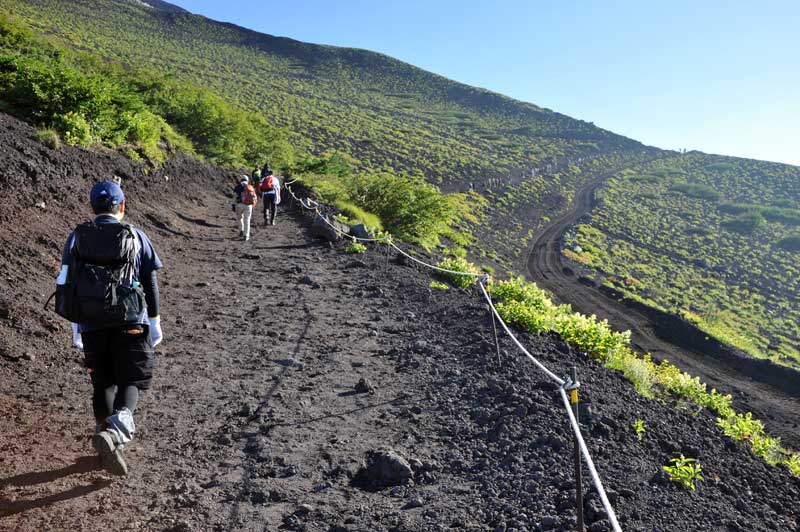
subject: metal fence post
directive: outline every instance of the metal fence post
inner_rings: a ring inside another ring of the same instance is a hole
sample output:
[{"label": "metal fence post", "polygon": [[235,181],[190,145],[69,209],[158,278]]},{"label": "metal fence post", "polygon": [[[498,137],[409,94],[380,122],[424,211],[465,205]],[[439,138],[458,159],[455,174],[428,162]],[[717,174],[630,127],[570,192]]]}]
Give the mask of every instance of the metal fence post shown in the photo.
[{"label": "metal fence post", "polygon": [[[584,532],[583,490],[582,489],[582,469],[580,449],[577,437],[574,437],[574,461],[576,494],[576,506],[577,528],[577,532]],[[576,422],[579,421],[579,407],[579,383],[577,377],[577,370],[573,366],[571,375],[570,398]]]}]

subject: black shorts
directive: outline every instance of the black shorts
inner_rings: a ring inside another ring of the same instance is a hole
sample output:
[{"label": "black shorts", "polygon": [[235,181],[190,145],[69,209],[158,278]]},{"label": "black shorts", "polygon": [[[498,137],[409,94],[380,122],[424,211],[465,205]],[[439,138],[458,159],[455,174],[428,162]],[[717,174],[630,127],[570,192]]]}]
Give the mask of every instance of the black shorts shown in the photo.
[{"label": "black shorts", "polygon": [[81,334],[84,346],[85,366],[90,372],[93,385],[107,387],[112,385],[123,386],[133,385],[142,390],[150,388],[155,361],[154,351],[150,341],[148,326],[143,326],[144,331],[139,334],[132,334],[125,331],[129,328],[115,328],[86,332]]}]

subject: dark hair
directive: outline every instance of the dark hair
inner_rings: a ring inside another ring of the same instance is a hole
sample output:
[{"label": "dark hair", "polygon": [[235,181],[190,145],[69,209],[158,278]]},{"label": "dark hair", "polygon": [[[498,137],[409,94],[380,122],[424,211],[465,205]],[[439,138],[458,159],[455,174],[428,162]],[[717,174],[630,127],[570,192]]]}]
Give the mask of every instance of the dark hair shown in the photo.
[{"label": "dark hair", "polygon": [[110,205],[108,200],[99,200],[96,205],[92,205],[94,214],[98,215],[105,214],[110,214],[114,215],[119,214],[121,208],[121,204]]}]

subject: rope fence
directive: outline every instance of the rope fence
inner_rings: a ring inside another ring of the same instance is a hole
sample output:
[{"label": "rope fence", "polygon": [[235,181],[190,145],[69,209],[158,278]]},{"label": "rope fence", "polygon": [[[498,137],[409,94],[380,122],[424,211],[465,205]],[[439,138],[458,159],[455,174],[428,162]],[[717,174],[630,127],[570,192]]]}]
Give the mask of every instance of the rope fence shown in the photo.
[{"label": "rope fence", "polygon": [[[287,184],[283,185],[290,194],[304,209],[315,213],[338,234],[355,242],[385,243],[407,258],[427,268],[447,274],[476,278],[481,291],[489,306],[493,321],[497,319],[505,332],[522,353],[534,363],[536,367],[551,379],[557,386],[566,410],[575,439],[576,449],[583,457],[614,532],[622,532],[614,510],[609,500],[582,434],[577,416],[578,389],[580,385],[576,377],[560,378],[529,352],[516,337],[497,311],[485,286],[489,279],[488,275],[484,273],[479,274],[445,269],[425,262],[410,255],[395,244],[390,236],[367,239],[345,233],[333,225],[319,209],[319,204],[307,198],[305,200],[298,198]],[[576,458],[576,489],[580,494],[580,474],[579,459]],[[580,532],[582,532],[583,515],[577,515]],[[572,406],[566,392],[572,392]],[[582,501],[577,501],[578,508],[582,509]]]}]

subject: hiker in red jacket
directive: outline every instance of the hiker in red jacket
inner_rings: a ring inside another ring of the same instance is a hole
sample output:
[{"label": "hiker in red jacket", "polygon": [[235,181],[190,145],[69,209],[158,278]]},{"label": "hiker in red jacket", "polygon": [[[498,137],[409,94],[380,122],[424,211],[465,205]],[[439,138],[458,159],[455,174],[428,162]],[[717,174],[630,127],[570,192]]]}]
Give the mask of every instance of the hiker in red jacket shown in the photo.
[{"label": "hiker in red jacket", "polygon": [[263,212],[265,225],[275,225],[275,221],[277,206],[281,202],[280,193],[280,184],[279,179],[270,172],[262,178],[259,188],[263,202]]}]

